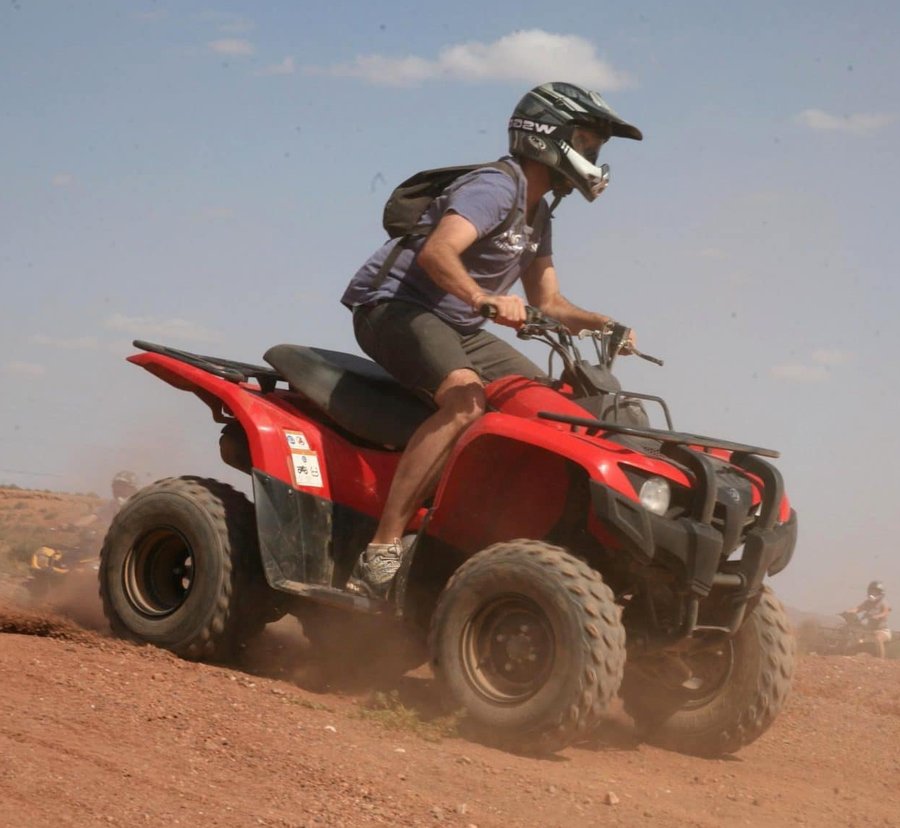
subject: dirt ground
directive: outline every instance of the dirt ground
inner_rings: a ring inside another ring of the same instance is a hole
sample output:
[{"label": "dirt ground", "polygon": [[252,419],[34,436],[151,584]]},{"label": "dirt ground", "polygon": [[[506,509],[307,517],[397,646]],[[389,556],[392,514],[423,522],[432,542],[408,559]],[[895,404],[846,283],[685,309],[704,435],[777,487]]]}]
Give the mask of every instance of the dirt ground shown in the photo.
[{"label": "dirt ground", "polygon": [[26,607],[18,571],[5,573],[0,586],[0,826],[188,825],[193,826],[605,826],[900,826],[900,661],[879,661],[867,655],[844,657],[801,656],[787,708],[765,735],[730,759],[705,760],[667,752],[637,741],[630,719],[616,707],[595,739],[545,759],[512,755],[465,740],[436,718],[437,694],[425,667],[382,686],[323,672],[293,618],[271,625],[243,656],[240,669],[185,662],[166,652],[113,639],[105,629],[91,572],[55,594],[52,605]]}]

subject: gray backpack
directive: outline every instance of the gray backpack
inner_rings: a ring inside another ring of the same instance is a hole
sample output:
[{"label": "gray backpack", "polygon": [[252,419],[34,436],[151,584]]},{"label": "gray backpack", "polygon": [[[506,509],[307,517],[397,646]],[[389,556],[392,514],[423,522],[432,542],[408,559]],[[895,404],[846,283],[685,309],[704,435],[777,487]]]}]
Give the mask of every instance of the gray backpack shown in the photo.
[{"label": "gray backpack", "polygon": [[[401,252],[408,247],[413,239],[426,236],[434,229],[433,225],[423,224],[421,220],[431,203],[445,191],[447,187],[463,175],[481,168],[496,168],[514,179],[517,186],[516,203],[519,196],[519,179],[511,165],[503,161],[438,168],[421,171],[408,178],[395,188],[385,204],[382,223],[390,238],[400,238],[380,268],[373,285],[378,286],[384,281]],[[510,227],[516,216],[516,210],[512,209],[490,235],[500,235]]]}]

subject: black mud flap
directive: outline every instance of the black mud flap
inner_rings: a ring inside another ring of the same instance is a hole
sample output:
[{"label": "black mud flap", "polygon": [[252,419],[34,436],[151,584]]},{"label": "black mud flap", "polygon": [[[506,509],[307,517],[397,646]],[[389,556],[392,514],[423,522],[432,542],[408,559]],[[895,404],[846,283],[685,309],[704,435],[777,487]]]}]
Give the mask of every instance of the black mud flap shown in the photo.
[{"label": "black mud flap", "polygon": [[375,602],[343,591],[359,554],[374,530],[374,520],[346,507],[301,491],[255,468],[252,475],[260,555],[266,579],[271,588],[323,602],[365,610],[382,609],[383,602]]},{"label": "black mud flap", "polygon": [[260,553],[266,579],[272,587],[285,580],[318,585],[332,585],[334,567],[332,558],[333,506],[329,501],[301,492],[280,480],[257,470],[253,470],[253,485]]}]

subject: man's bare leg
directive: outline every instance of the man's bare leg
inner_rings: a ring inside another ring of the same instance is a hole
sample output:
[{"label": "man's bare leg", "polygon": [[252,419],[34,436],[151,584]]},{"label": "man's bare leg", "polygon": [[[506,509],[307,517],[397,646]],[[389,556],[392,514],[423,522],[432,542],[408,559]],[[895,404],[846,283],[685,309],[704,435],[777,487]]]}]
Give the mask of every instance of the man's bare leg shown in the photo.
[{"label": "man's bare leg", "polygon": [[388,544],[401,537],[412,516],[436,486],[452,448],[465,430],[485,412],[485,401],[483,388],[477,375],[469,369],[459,369],[448,375],[434,396],[439,409],[419,426],[405,449],[392,483],[379,524],[371,543]]}]

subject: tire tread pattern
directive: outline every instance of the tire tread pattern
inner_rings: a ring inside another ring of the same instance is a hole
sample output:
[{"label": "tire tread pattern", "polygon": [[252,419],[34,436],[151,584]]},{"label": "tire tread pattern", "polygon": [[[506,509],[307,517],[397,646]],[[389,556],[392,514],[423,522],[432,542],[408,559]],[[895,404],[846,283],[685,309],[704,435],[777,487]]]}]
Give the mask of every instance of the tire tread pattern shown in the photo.
[{"label": "tire tread pattern", "polygon": [[733,753],[755,740],[767,730],[782,708],[789,694],[794,667],[796,645],[789,620],[781,604],[767,586],[745,624],[755,624],[760,663],[752,682],[737,691],[739,703],[722,707],[720,713],[706,722],[703,727],[692,728],[679,718],[678,710],[669,719],[661,712],[666,709],[664,704],[654,705],[654,691],[629,678],[627,672],[623,687],[624,710],[633,718],[647,740],[658,745],[682,752],[702,756],[716,756]]},{"label": "tire tread pattern", "polygon": [[[239,639],[251,635],[255,628],[239,611],[239,583],[252,569],[245,559],[254,554],[258,557],[253,506],[244,495],[229,485],[213,479],[193,476],[163,478],[138,492],[129,502],[136,504],[146,497],[165,493],[185,498],[206,513],[225,553],[221,562],[224,572],[223,584],[216,598],[216,604],[206,623],[188,640],[175,643],[167,648],[181,657],[191,660],[225,661],[230,658]],[[101,554],[100,579],[100,595],[105,615],[115,635],[133,640],[138,638],[120,619],[112,604],[105,575],[105,569],[108,558],[107,547],[114,533],[112,526],[107,534]]]},{"label": "tire tread pattern", "polygon": [[[496,571],[504,567],[526,567],[538,570],[547,581],[559,583],[582,620],[579,642],[581,661],[589,666],[573,677],[568,690],[568,702],[560,705],[555,716],[526,732],[486,734],[491,741],[511,750],[545,753],[557,751],[579,739],[588,737],[618,691],[622,678],[625,659],[625,633],[612,592],[598,572],[562,548],[532,539],[518,539],[492,545],[471,557],[451,577],[436,608],[429,636],[429,652],[436,653],[437,635],[449,606],[460,591],[467,589],[467,580],[473,573],[485,568]],[[439,676],[442,667],[432,657],[432,665]]]}]

